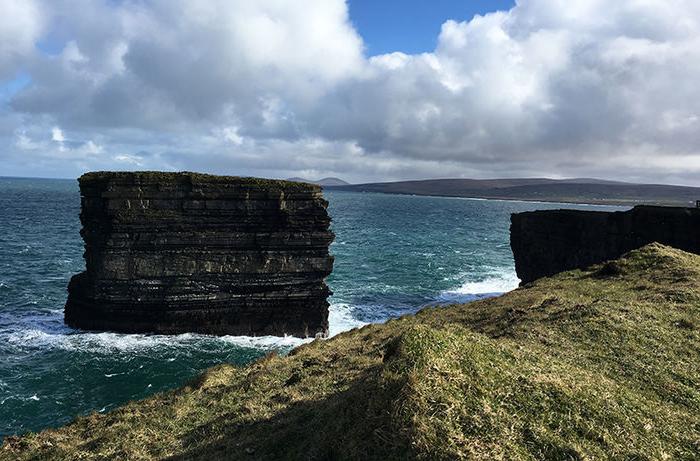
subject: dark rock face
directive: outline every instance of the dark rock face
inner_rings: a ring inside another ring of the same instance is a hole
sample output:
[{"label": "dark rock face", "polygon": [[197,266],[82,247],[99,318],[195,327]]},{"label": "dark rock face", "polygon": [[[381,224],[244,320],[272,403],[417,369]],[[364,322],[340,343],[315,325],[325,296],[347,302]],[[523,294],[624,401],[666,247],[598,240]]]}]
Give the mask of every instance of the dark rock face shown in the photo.
[{"label": "dark rock face", "polygon": [[626,212],[608,212],[565,210],[546,210],[513,214],[511,218],[511,245],[515,260],[516,272],[523,283],[568,270],[585,268],[591,265],[617,258],[625,253],[653,242],[657,242],[700,255],[700,209],[646,206],[638,206]]},{"label": "dark rock face", "polygon": [[330,221],[320,186],[290,182],[184,173],[139,172],[135,173],[87,173],[79,179],[82,199],[81,234],[85,242],[86,271],[73,277],[68,288],[69,294],[65,310],[65,322],[72,326],[87,329],[170,334],[193,332],[212,334],[313,336],[328,330],[328,288],[324,280],[332,271],[333,261],[328,248],[334,237],[329,229]]}]

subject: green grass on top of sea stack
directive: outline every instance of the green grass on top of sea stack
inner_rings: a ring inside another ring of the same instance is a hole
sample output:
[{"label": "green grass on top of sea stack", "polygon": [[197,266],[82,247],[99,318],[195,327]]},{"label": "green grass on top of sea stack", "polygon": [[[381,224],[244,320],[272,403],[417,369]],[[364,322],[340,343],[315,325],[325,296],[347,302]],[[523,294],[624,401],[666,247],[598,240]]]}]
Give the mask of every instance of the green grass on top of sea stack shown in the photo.
[{"label": "green grass on top of sea stack", "polygon": [[443,308],[434,308],[380,325],[372,325],[300,347],[287,357],[272,356],[241,369],[226,365],[212,369],[187,387],[129,404],[108,414],[86,416],[63,428],[7,439],[0,451],[2,459],[378,459],[498,459],[521,460],[604,459],[629,460],[700,459],[700,257],[653,243],[608,264],[544,279],[498,298]]},{"label": "green grass on top of sea stack", "polygon": [[278,190],[284,190],[302,192],[321,192],[321,187],[315,184],[295,181],[263,178],[222,175],[183,171],[178,172],[158,171],[94,171],[83,174],[78,180],[80,184],[88,184],[93,182],[126,181],[138,183],[153,183],[164,184],[182,182],[188,182],[192,184],[210,183],[236,185],[256,189],[273,191]]}]

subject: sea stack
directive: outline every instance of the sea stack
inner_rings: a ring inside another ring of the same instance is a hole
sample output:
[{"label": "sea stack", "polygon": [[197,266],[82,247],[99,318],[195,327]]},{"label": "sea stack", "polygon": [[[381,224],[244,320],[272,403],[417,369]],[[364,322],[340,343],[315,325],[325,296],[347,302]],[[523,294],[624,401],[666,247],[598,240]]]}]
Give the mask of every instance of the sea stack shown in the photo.
[{"label": "sea stack", "polygon": [[64,319],[68,325],[82,329],[169,334],[192,332],[220,335],[290,335],[304,337],[327,334],[329,290],[324,280],[332,272],[333,258],[327,249],[334,238],[320,186],[295,182],[190,173],[140,172],[93,172],[80,176],[82,237],[85,243],[86,271],[74,276],[69,283]]},{"label": "sea stack", "polygon": [[580,269],[617,258],[628,252],[653,242],[657,242],[700,255],[700,209],[693,208],[650,206],[638,206],[628,211],[614,212],[571,210],[544,210],[512,214],[510,240],[518,276],[525,283],[564,271]]}]

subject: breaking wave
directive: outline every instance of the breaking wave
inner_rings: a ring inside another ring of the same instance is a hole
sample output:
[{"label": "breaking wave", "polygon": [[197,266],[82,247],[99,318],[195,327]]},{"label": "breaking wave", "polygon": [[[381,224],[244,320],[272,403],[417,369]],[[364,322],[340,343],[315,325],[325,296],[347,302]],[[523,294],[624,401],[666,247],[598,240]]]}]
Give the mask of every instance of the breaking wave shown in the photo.
[{"label": "breaking wave", "polygon": [[443,303],[462,303],[493,296],[497,296],[515,289],[519,286],[520,280],[512,270],[504,270],[497,274],[490,275],[480,280],[468,280],[464,282],[457,288],[444,291],[438,296],[438,302]]}]

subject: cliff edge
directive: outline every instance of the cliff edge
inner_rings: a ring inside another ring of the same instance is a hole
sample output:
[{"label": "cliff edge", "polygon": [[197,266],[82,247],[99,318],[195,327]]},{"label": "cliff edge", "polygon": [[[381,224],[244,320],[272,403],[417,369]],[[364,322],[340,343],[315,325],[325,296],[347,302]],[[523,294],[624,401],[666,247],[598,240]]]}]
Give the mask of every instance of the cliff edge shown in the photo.
[{"label": "cliff edge", "polygon": [[246,367],[219,365],[185,387],[128,404],[108,413],[83,416],[66,426],[20,437],[7,437],[0,451],[1,460],[146,459],[198,460],[227,459],[265,460],[392,459],[629,460],[700,459],[700,256],[652,243],[615,261],[618,270],[611,274],[603,265],[544,278],[499,297],[456,306],[428,308],[417,314],[343,333],[329,340],[317,340],[296,349],[286,357],[271,355]]},{"label": "cliff edge", "polygon": [[544,210],[512,214],[511,219],[510,241],[514,256],[517,275],[524,283],[572,269],[582,269],[591,265],[615,259],[628,252],[653,242],[657,242],[692,253],[700,254],[700,209],[692,208],[649,206],[638,206],[628,211],[613,212],[570,210]]},{"label": "cliff edge", "polygon": [[331,273],[333,261],[327,250],[334,236],[329,229],[330,221],[320,187],[314,185],[280,181],[189,173],[137,172],[94,172],[80,176],[82,236],[85,242],[86,271],[71,278],[64,322],[74,327],[87,329],[170,334],[192,332],[212,334],[313,336],[327,333],[329,290],[323,279]]}]

